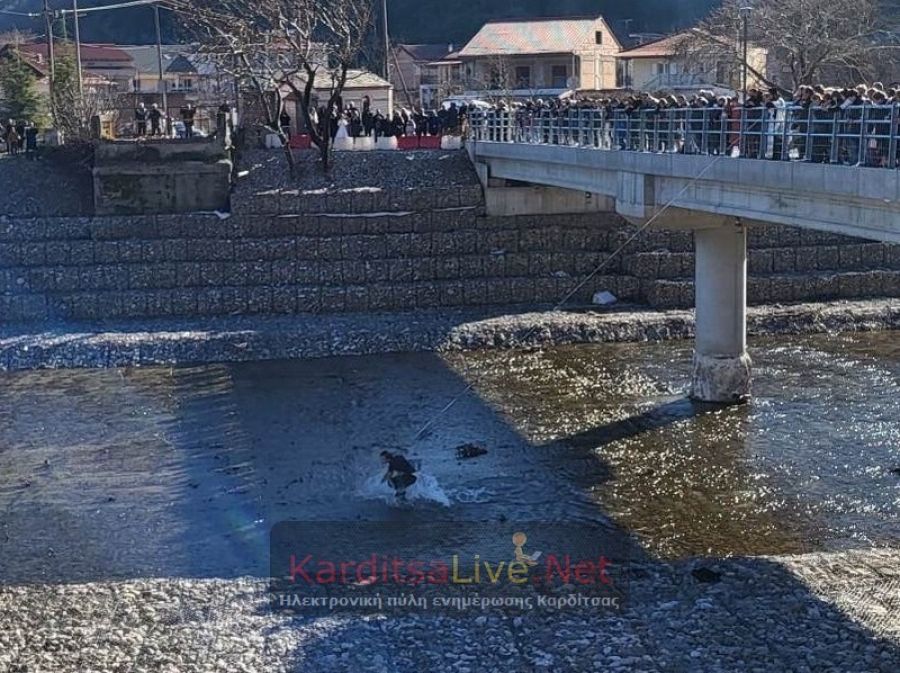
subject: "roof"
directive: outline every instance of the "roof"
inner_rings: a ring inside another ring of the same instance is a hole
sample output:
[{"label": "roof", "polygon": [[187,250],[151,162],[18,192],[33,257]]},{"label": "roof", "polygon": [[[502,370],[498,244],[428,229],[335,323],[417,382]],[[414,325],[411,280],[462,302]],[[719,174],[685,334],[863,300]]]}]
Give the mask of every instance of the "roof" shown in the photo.
[{"label": "roof", "polygon": [[[364,70],[348,70],[346,83],[344,87],[344,91],[351,91],[355,89],[391,88],[392,85],[386,80],[374,73]],[[320,92],[328,88],[327,78],[316,79],[317,85],[313,88]],[[288,86],[284,84],[280,88],[288,98],[295,98],[295,96]],[[304,81],[303,76],[297,76],[294,81],[295,85],[301,88]]]},{"label": "roof", "polygon": [[[189,58],[192,48],[181,45],[163,45],[162,48],[164,73],[197,73],[197,68]],[[159,69],[157,46],[152,45],[144,46],[124,46],[120,48],[130,55],[133,60],[135,69],[140,74],[158,75]]]},{"label": "roof", "polygon": [[18,52],[19,45],[9,43],[0,47],[0,55],[8,55],[13,58],[17,57],[21,58],[21,62],[33,70],[38,77],[42,78],[48,75],[46,64],[42,64],[35,55],[27,52]]},{"label": "roof", "polygon": [[584,48],[595,46],[595,27],[598,21],[602,21],[611,39],[617,44],[618,40],[601,16],[591,17],[524,19],[520,20],[500,20],[487,22],[475,36],[459,53],[460,57],[526,54],[572,53]]},{"label": "roof", "polygon": [[624,58],[651,58],[668,57],[677,54],[679,45],[687,35],[685,31],[655,40],[636,47],[622,51],[619,55]]},{"label": "roof", "polygon": [[347,80],[344,89],[365,88],[387,88],[392,85],[383,78],[372,72],[365,70],[349,70],[347,74]]},{"label": "roof", "polygon": [[406,51],[416,62],[429,62],[441,60],[453,51],[453,45],[443,43],[441,44],[398,44],[396,49]]},{"label": "roof", "polygon": [[[122,49],[112,45],[106,45],[88,44],[82,43],[80,49],[82,60],[87,61],[95,61],[118,62],[123,64],[132,61],[131,56]],[[47,59],[47,44],[42,42],[40,43],[32,43],[20,45],[19,49],[24,53],[28,53],[40,56],[43,61]]]},{"label": "roof", "polygon": [[[698,29],[692,28],[622,51],[618,55],[623,58],[664,58],[678,55],[681,43],[693,35],[704,35]],[[707,33],[705,38],[720,43],[724,46],[728,46],[728,42],[724,39]],[[750,48],[759,49],[757,45],[751,43]]]}]

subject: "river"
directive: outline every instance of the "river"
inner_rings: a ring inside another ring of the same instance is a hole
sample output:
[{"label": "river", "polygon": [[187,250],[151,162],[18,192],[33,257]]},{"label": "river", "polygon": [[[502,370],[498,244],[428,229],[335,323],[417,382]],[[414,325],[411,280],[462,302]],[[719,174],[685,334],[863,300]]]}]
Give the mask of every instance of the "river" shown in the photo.
[{"label": "river", "polygon": [[[270,526],[282,520],[427,522],[442,521],[571,521],[615,532],[636,554],[652,558],[776,554],[893,545],[900,533],[900,425],[900,342],[894,332],[752,340],[755,397],[748,405],[724,408],[694,405],[683,397],[690,371],[690,342],[572,346],[539,350],[400,355],[168,368],[21,372],[0,375],[0,583],[144,577],[266,575]],[[381,449],[404,450],[421,468],[422,476],[409,503],[399,507],[379,483]],[[484,456],[459,460],[455,448],[471,442],[488,449]],[[443,542],[436,527],[434,537],[420,542],[439,548]],[[428,421],[435,421],[422,437],[415,436]]]}]

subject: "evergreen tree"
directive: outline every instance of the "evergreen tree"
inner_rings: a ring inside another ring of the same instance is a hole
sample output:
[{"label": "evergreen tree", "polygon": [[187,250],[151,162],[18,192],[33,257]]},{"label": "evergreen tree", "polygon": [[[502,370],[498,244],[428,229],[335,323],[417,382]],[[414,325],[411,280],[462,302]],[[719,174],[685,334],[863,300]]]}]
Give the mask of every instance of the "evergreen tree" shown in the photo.
[{"label": "evergreen tree", "polygon": [[52,105],[52,111],[54,126],[59,129],[70,139],[87,139],[90,134],[90,118],[95,111],[80,94],[75,47],[69,42],[60,42],[57,47],[54,86]]},{"label": "evergreen tree", "polygon": [[37,78],[32,68],[27,65],[17,53],[12,53],[0,59],[0,118],[7,119],[23,119],[35,121],[42,115],[42,101],[36,89]]}]

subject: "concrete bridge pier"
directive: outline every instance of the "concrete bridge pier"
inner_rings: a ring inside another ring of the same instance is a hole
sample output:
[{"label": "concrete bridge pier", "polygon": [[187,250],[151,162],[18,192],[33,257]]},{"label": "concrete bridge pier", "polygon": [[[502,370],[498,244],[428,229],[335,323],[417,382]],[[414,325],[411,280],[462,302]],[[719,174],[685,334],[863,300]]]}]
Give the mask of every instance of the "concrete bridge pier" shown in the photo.
[{"label": "concrete bridge pier", "polygon": [[746,351],[747,239],[746,226],[738,220],[733,223],[695,230],[696,270],[696,332],[691,397],[699,401],[721,403],[737,403],[745,401],[749,397],[751,384],[751,361]]}]

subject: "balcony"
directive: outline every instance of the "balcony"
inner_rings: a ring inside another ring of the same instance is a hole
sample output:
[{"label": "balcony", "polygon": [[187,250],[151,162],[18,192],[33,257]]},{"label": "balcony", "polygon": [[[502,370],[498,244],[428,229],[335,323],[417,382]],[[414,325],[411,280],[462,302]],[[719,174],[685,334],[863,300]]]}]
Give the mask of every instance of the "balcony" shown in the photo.
[{"label": "balcony", "polygon": [[694,88],[700,86],[704,86],[713,85],[709,77],[701,74],[693,73],[659,73],[637,87],[643,90],[651,91],[663,89]]}]

